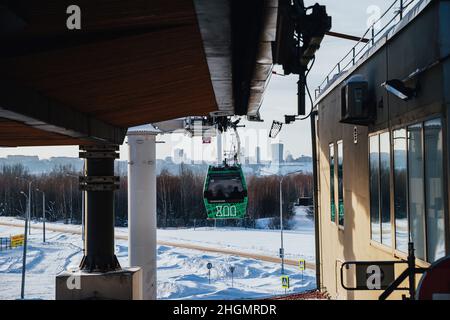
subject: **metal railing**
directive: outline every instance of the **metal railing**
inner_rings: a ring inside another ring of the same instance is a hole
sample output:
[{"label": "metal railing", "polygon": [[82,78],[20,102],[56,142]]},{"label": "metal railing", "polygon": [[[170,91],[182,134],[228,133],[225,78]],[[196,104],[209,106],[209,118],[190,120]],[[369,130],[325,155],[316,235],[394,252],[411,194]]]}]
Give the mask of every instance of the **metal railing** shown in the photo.
[{"label": "metal railing", "polygon": [[[371,25],[357,42],[350,50],[331,70],[320,84],[315,91],[315,98],[317,99],[323,91],[334,79],[334,77],[354,66],[357,62],[367,51],[367,50],[375,45],[387,29],[394,26],[403,19],[405,11],[411,4],[418,0],[411,0],[405,4],[406,0],[395,0],[383,14],[377,19]],[[382,19],[386,17],[391,12],[393,12],[393,17],[383,26],[378,31],[376,26],[380,23]],[[367,42],[366,36],[370,35],[370,37]],[[399,7],[395,7],[398,3]]]}]

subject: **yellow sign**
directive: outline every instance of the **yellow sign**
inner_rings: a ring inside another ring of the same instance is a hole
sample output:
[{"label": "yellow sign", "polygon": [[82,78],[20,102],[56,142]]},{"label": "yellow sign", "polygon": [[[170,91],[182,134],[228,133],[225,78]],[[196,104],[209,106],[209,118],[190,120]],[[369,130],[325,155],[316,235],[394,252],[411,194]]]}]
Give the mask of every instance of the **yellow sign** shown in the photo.
[{"label": "yellow sign", "polygon": [[288,289],[289,287],[289,276],[285,275],[283,275],[282,277],[281,275],[282,287],[283,288]]},{"label": "yellow sign", "polygon": [[302,271],[304,271],[306,266],[305,261],[304,259],[299,259],[299,269]]},{"label": "yellow sign", "polygon": [[24,234],[20,234],[18,235],[10,236],[10,241],[12,249],[13,248],[24,245]]}]

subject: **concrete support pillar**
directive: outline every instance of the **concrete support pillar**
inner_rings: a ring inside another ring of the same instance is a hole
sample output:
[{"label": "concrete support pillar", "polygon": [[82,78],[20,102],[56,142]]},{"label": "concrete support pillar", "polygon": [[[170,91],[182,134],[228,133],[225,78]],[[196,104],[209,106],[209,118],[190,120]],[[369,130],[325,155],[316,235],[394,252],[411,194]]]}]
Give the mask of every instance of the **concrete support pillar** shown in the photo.
[{"label": "concrete support pillar", "polygon": [[156,235],[156,150],[155,145],[156,133],[150,130],[130,129],[127,134],[128,138],[129,155],[128,174],[128,219],[129,241],[129,260],[130,266],[139,266],[142,270],[142,295],[144,300],[155,300],[157,288],[156,277],[157,268],[156,259],[157,252]]}]

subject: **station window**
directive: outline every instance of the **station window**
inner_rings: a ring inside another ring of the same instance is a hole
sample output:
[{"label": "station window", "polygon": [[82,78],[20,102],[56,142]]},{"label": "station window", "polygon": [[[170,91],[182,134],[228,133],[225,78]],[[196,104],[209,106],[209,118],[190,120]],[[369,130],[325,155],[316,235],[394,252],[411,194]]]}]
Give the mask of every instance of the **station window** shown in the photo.
[{"label": "station window", "polygon": [[425,201],[427,233],[427,249],[428,261],[433,262],[444,256],[445,256],[445,239],[444,196],[443,148],[442,123],[440,118],[424,122],[425,162],[425,191],[426,197]]},{"label": "station window", "polygon": [[408,202],[410,222],[409,223],[411,240],[414,242],[416,256],[421,259],[425,259],[425,209],[424,186],[424,169],[423,154],[422,131],[422,124],[421,123],[408,126],[408,171],[409,175],[408,180],[409,189],[408,190],[409,198],[409,202]]},{"label": "station window", "polygon": [[337,153],[338,171],[337,176],[338,174],[338,223],[340,226],[344,226],[344,213],[343,184],[343,143],[344,142],[341,141],[337,142]]},{"label": "station window", "polygon": [[334,144],[330,144],[329,147],[329,154],[330,174],[330,217],[332,222],[335,222],[336,217],[335,198],[334,178],[335,174],[334,175],[335,167],[335,163],[334,156],[335,158],[334,151]]},{"label": "station window", "polygon": [[390,189],[391,191],[390,174],[391,170],[390,166],[391,162],[390,157],[390,135],[388,131],[384,133],[380,134],[380,198],[381,206],[380,204],[381,228],[381,242],[388,246],[392,246],[391,212],[390,199]]},{"label": "station window", "polygon": [[407,140],[406,129],[403,128],[393,131],[393,154],[394,186],[394,205],[395,227],[396,249],[403,252],[407,253],[408,247],[408,226],[407,203]]},{"label": "station window", "polygon": [[388,131],[383,133],[374,135],[369,138],[369,163],[370,175],[369,179],[370,189],[370,206],[371,236],[372,240],[379,242],[388,246],[392,246],[391,231],[390,196],[390,136]]},{"label": "station window", "polygon": [[[392,132],[393,148],[393,193],[394,197],[393,208],[395,220],[395,248],[402,252],[407,253],[409,241],[413,241],[417,258],[431,262],[435,261],[445,255],[445,213],[444,204],[447,198],[444,191],[443,168],[443,141],[442,122],[441,117],[397,129]],[[386,244],[389,243],[388,228],[387,224],[388,216],[383,217],[389,206],[383,204],[383,184],[383,166],[382,161],[383,146],[382,135],[375,135],[370,137],[370,200],[372,239]],[[378,215],[378,211],[383,212]]]},{"label": "station window", "polygon": [[381,242],[380,222],[379,215],[379,135],[374,135],[369,138],[369,169],[370,171],[369,175],[370,193],[370,211],[371,233],[371,239],[378,242]]}]

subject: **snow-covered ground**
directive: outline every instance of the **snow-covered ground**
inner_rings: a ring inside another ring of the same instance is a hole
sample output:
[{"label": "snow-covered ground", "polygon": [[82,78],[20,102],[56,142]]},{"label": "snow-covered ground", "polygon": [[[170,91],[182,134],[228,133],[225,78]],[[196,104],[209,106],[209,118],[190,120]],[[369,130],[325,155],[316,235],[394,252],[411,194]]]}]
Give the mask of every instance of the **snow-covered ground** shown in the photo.
[{"label": "snow-covered ground", "polygon": [[[216,253],[206,253],[202,251],[158,245],[158,299],[234,299],[259,298],[285,293],[280,284],[280,264]],[[47,242],[42,244],[42,234],[38,229],[32,229],[28,247],[25,297],[33,299],[54,299],[55,276],[62,271],[78,264],[82,256],[82,244],[80,235],[59,231],[47,231]],[[279,246],[279,231],[265,230],[222,229],[202,229],[158,230],[158,240],[183,243],[190,243],[209,247],[233,249],[240,251],[277,256]],[[0,252],[0,299],[16,299],[20,297],[20,292],[22,257],[22,247]],[[296,218],[299,226],[298,230],[285,232],[285,249],[287,257],[294,258],[304,257],[311,262],[314,256],[314,238],[311,221],[300,210]],[[315,285],[314,272],[310,270],[304,271],[303,279],[300,271],[295,266],[286,266],[285,271],[290,277],[291,286],[290,293],[313,289]],[[128,266],[127,241],[119,238],[116,242],[117,255],[122,266]],[[23,233],[23,228],[0,225],[0,237]],[[207,262],[212,262],[211,284],[208,283],[208,271],[206,267]],[[67,230],[76,230],[80,226],[73,226],[54,224]],[[229,271],[231,264],[235,267],[233,288]],[[117,228],[117,234],[126,235],[126,228]],[[12,218],[0,218],[0,221],[19,221]]]},{"label": "snow-covered ground", "polygon": [[[195,229],[158,229],[158,240],[183,243],[187,242],[203,246],[218,248],[234,249],[240,251],[268,255],[273,256],[277,256],[280,248],[280,230],[267,230],[232,228],[218,229],[210,228],[199,228]],[[314,222],[307,216],[304,208],[299,207],[296,211],[296,216],[291,220],[294,230],[283,231],[284,245],[286,258],[293,259],[297,259],[302,258],[310,262],[314,262],[315,251],[314,246]]]}]

